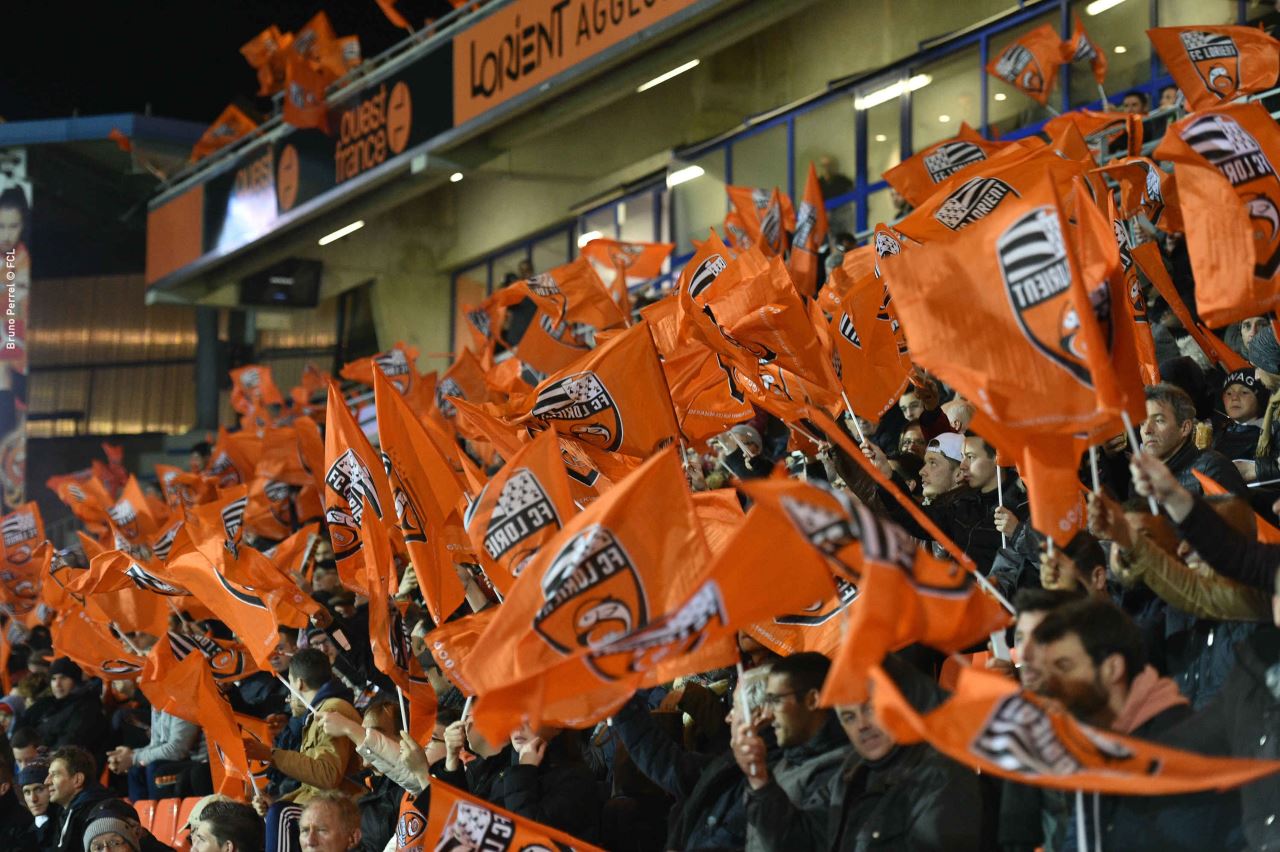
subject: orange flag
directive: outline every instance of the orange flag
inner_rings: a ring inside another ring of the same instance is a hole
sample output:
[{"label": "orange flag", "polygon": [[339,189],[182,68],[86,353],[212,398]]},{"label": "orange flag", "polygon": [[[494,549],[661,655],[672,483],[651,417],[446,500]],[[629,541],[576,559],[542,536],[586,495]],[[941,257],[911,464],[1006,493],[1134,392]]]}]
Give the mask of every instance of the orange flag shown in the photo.
[{"label": "orange flag", "polygon": [[348,363],[340,369],[340,376],[345,379],[360,382],[370,387],[374,386],[374,374],[379,371],[408,402],[415,414],[420,416],[429,412],[434,396],[429,390],[423,376],[416,371],[416,364],[419,353],[418,348],[398,341],[390,350]]},{"label": "orange flag", "polygon": [[1244,94],[1264,91],[1274,86],[1280,71],[1280,43],[1258,28],[1242,26],[1185,26],[1147,29],[1147,35],[1160,58],[1183,93],[1191,110],[1199,111],[1217,106]]},{"label": "orange flag", "polygon": [[218,489],[251,482],[257,462],[262,450],[262,440],[255,435],[245,432],[232,433],[220,427],[217,441],[214,445],[205,474],[215,479]]},{"label": "orange flag", "polygon": [[459,398],[474,404],[487,402],[490,396],[484,378],[484,369],[474,354],[469,349],[463,349],[455,359],[453,363],[440,377],[435,388],[434,401],[436,409],[447,419],[453,420],[457,413],[452,398]]},{"label": "orange flag", "polygon": [[[382,470],[386,472],[390,499],[384,505],[391,507],[429,611],[437,624],[443,623],[463,601],[464,590],[453,567],[456,562],[473,561],[461,524],[459,507],[463,502],[463,493],[450,462],[409,409],[403,398],[392,392],[388,380],[378,377],[375,381],[375,399],[378,417]],[[391,519],[385,511],[381,515],[388,523]]]},{"label": "orange flag", "polygon": [[1280,130],[1261,103],[1216,106],[1191,115],[1171,126],[1152,156],[1175,163],[1188,251],[1195,280],[1198,311],[1207,323],[1217,326],[1269,312],[1280,303],[1275,281],[1280,265],[1280,179],[1275,168],[1280,159]]},{"label": "orange flag", "polygon": [[368,505],[382,519],[395,510],[397,505],[386,479],[381,459],[353,417],[336,385],[330,385],[326,418],[324,493],[325,521],[335,554],[341,584],[364,595],[360,531],[362,513]]},{"label": "orange flag", "polygon": [[1099,48],[1088,35],[1079,16],[1077,14],[1074,18],[1074,30],[1072,38],[1066,43],[1066,47],[1070,63],[1088,61],[1097,84],[1100,88],[1104,85],[1108,63],[1105,52]]},{"label": "orange flag", "polygon": [[148,503],[135,477],[131,474],[119,498],[108,510],[112,525],[117,530],[131,543],[136,543],[159,532],[161,525],[166,519],[162,518],[158,519],[153,516]]},{"label": "orange flag", "polygon": [[[203,134],[192,149],[190,160],[194,162],[248,135],[257,129],[258,124],[236,105],[228,105]],[[259,78],[262,79],[262,69],[259,69]]]},{"label": "orange flag", "polygon": [[464,523],[492,585],[505,597],[524,568],[546,542],[555,537],[567,521],[576,513],[556,433],[548,430],[508,459],[504,466],[470,504],[464,516]]},{"label": "orange flag", "polygon": [[523,413],[517,421],[543,428],[550,428],[598,449],[644,458],[677,438],[679,430],[648,325],[642,322],[619,334],[572,365],[548,378],[513,408]]},{"label": "orange flag", "polygon": [[107,511],[115,501],[111,498],[102,484],[96,477],[90,476],[83,479],[69,477],[53,482],[50,486],[58,496],[87,527],[92,532],[105,530],[109,520]]},{"label": "orange flag", "polygon": [[788,259],[788,268],[797,290],[807,296],[814,296],[817,284],[820,259],[819,250],[827,242],[828,224],[824,201],[814,165],[810,162],[802,200],[798,208],[795,231],[792,240],[791,254]]},{"label": "orange flag", "polygon": [[894,258],[888,282],[916,364],[941,378],[1004,427],[1068,433],[1087,432],[1107,427],[1123,400],[1110,365],[1102,329],[1081,276],[1079,260],[1051,180],[1025,185],[1017,199],[1005,202],[965,229],[964,236],[915,247]]},{"label": "orange flag", "polygon": [[238,644],[203,635],[192,635],[168,631],[167,637],[171,651],[176,660],[180,661],[193,652],[204,656],[215,681],[233,683],[262,671]]},{"label": "orange flag", "polygon": [[581,251],[581,255],[597,262],[614,273],[609,285],[612,297],[624,314],[624,320],[630,315],[631,305],[628,289],[628,279],[645,280],[656,278],[662,274],[664,264],[676,246],[670,243],[627,242],[609,239],[598,238],[589,242]]},{"label": "orange flag", "polygon": [[[50,570],[53,548],[51,543],[44,541],[41,533],[41,542],[35,545],[25,559],[16,560],[7,558],[0,568],[0,609],[12,618],[25,621],[29,615],[35,611],[38,604],[44,596],[42,587]],[[15,544],[13,553],[21,558],[24,546]],[[15,515],[24,512],[20,506]]]},{"label": "orange flag", "polygon": [[232,383],[231,402],[233,409],[242,414],[247,414],[268,405],[282,406],[284,402],[283,397],[274,382],[270,366],[253,364],[238,368],[230,372]]},{"label": "orange flag", "polygon": [[241,53],[249,64],[257,73],[259,84],[258,96],[271,96],[283,87],[285,79],[285,51],[291,46],[293,38],[292,34],[282,33],[278,27],[272,24],[240,48]]},{"label": "orange flag", "polygon": [[394,596],[399,584],[386,530],[375,514],[367,509],[362,514],[361,532],[365,545],[365,580],[369,593],[368,615],[371,647],[375,666],[391,679],[410,706],[410,719],[403,720],[411,735],[420,742],[424,736],[429,738],[435,724],[436,695],[420,664],[412,652],[409,633]]},{"label": "orange flag", "polygon": [[337,77],[316,63],[290,52],[285,63],[285,83],[283,107],[283,121],[297,128],[312,128],[324,130],[329,122],[325,89]]},{"label": "orange flag", "polygon": [[211,766],[216,765],[224,776],[222,788],[215,792],[236,792],[243,795],[243,787],[237,788],[230,780],[253,783],[254,779],[245,751],[239,725],[228,701],[220,694],[204,654],[189,654],[179,661],[173,654],[166,637],[156,644],[148,655],[139,686],[155,708],[200,726],[208,741]]},{"label": "orange flag", "polygon": [[1010,624],[1010,616],[996,599],[979,589],[973,574],[953,562],[945,561],[922,548],[900,528],[880,521],[861,505],[855,511],[861,540],[863,561],[857,599],[851,607],[847,635],[832,663],[832,677],[828,677],[819,701],[825,706],[854,704],[867,701],[867,681],[872,669],[880,664],[886,654],[919,643],[946,653],[960,652]]},{"label": "orange flag", "polygon": [[[642,467],[582,513],[567,521],[558,535],[544,545],[516,581],[501,608],[477,643],[477,651],[462,661],[463,674],[481,696],[476,709],[477,724],[501,735],[503,722],[518,724],[521,713],[537,710],[532,692],[509,696],[508,702],[486,702],[486,695],[545,673],[566,661],[583,661],[576,676],[557,677],[557,690],[580,684],[580,693],[628,676],[624,657],[584,657],[611,640],[651,625],[672,597],[683,598],[692,576],[709,554],[694,514],[676,451],[669,447],[646,462]],[[646,520],[660,515],[667,520],[657,528]]]},{"label": "orange flag", "polygon": [[21,568],[31,562],[36,550],[45,538],[44,527],[38,504],[33,500],[18,506],[14,510],[0,518],[0,533],[3,533],[4,557],[4,567],[8,569]]},{"label": "orange flag", "polygon": [[1135,263],[1152,284],[1191,336],[1209,358],[1220,364],[1229,372],[1250,367],[1243,357],[1230,348],[1202,322],[1192,316],[1173,283],[1157,245],[1151,241],[1131,247],[1130,252]]},{"label": "orange flag", "polygon": [[1073,126],[1079,132],[1088,148],[1092,151],[1094,160],[1101,163],[1107,160],[1112,153],[1112,144],[1123,137],[1127,143],[1125,149],[1130,156],[1140,155],[1143,141],[1142,115],[1109,111],[1074,110],[1050,119],[1043,127],[1043,131],[1051,137],[1056,137],[1066,126]]},{"label": "orange flag", "polygon": [[440,624],[425,637],[432,656],[444,675],[466,696],[474,696],[477,692],[463,672],[462,661],[468,657],[487,628],[502,607],[493,607]]},{"label": "orange flag", "polygon": [[498,291],[486,304],[508,307],[526,298],[532,300],[551,320],[553,325],[569,324],[575,341],[587,345],[593,344],[595,333],[613,328],[626,326],[626,318],[602,281],[585,253],[568,264],[564,264]]},{"label": "orange flag", "polygon": [[1010,143],[989,141],[963,121],[957,135],[929,146],[885,172],[882,178],[914,207],[919,206],[936,191],[938,185],[970,166],[985,161],[994,152],[1006,147]]},{"label": "orange flag", "polygon": [[1039,696],[1021,691],[1015,679],[979,668],[962,668],[954,694],[938,708],[922,716],[913,709],[890,678],[879,669],[873,673],[875,714],[878,723],[897,744],[926,741],[941,753],[975,770],[1029,785],[1063,790],[1128,795],[1156,795],[1227,789],[1280,771],[1280,762],[1214,757],[1181,751],[1085,725]]},{"label": "orange flag", "polygon": [[92,676],[107,680],[130,677],[143,669],[144,659],[127,648],[106,625],[90,617],[82,606],[72,603],[63,609],[50,627],[55,655],[66,655],[81,666]]},{"label": "orange flag", "polygon": [[431,786],[432,796],[422,848],[445,850],[479,849],[562,850],[566,852],[604,852],[599,848],[557,830],[502,809],[433,778]]},{"label": "orange flag", "polygon": [[889,293],[883,279],[870,274],[851,286],[837,304],[838,312],[834,314],[829,326],[835,360],[835,369],[845,395],[856,414],[875,423],[894,406],[908,384],[911,365],[899,345],[900,335],[895,332],[893,321],[888,313]]},{"label": "orange flag", "polygon": [[1095,170],[1113,177],[1120,185],[1120,214],[1126,219],[1142,214],[1153,224],[1166,231],[1181,232],[1184,228],[1181,220],[1175,179],[1173,173],[1164,171],[1158,164],[1145,157],[1124,157],[1109,162]]},{"label": "orange flag", "polygon": [[728,185],[726,189],[731,203],[738,216],[753,247],[757,247],[768,257],[785,255],[789,245],[789,236],[796,228],[795,214],[788,197],[775,188],[771,191],[763,189]]},{"label": "orange flag", "polygon": [[216,499],[217,493],[216,481],[197,473],[190,473],[174,466],[157,464],[155,468],[157,480],[170,508],[180,513],[185,510],[201,503]]},{"label": "orange flag", "polygon": [[1116,243],[1119,250],[1120,268],[1119,293],[1128,309],[1114,314],[1117,323],[1128,321],[1128,327],[1134,343],[1135,353],[1139,363],[1143,385],[1154,385],[1160,381],[1158,362],[1143,289],[1132,254],[1132,241],[1127,223],[1118,213],[1111,193],[1106,193],[1108,218],[1112,225]]},{"label": "orange flag", "polygon": [[1046,105],[1053,89],[1060,66],[1071,59],[1072,55],[1052,24],[1046,23],[1025,34],[1001,50],[987,65],[987,73],[1012,85],[1042,105]]}]

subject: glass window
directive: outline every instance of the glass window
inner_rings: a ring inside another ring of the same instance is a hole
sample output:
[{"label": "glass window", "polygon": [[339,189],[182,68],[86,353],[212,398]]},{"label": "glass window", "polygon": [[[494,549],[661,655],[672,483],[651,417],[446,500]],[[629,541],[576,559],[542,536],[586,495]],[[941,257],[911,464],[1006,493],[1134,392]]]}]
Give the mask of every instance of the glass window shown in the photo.
[{"label": "glass window", "polygon": [[571,259],[569,255],[569,234],[567,230],[549,235],[534,243],[532,250],[532,264],[535,272],[543,272],[566,263]]},{"label": "glass window", "polygon": [[631,242],[655,242],[657,237],[655,211],[657,200],[656,191],[648,191],[631,196],[618,204],[617,214],[620,225],[620,240]]},{"label": "glass window", "polygon": [[810,163],[816,168],[825,199],[829,201],[852,191],[856,172],[856,149],[855,114],[851,99],[843,97],[795,117],[795,161],[793,170],[796,195],[802,196]]},{"label": "glass window", "polygon": [[678,256],[691,254],[693,250],[692,239],[706,239],[709,228],[714,227],[720,233],[727,208],[727,198],[725,190],[725,158],[723,149],[717,149],[689,162],[676,162],[669,165],[668,176],[678,175],[693,165],[702,170],[701,174],[678,184],[670,189],[670,204]]},{"label": "glass window", "polygon": [[599,237],[610,239],[617,239],[618,230],[615,215],[615,205],[611,204],[607,206],[591,212],[581,217],[576,245],[580,246],[590,239],[582,239],[588,237],[592,239]]},{"label": "glass window", "polygon": [[[988,75],[988,118],[990,134],[993,138],[1047,118],[1051,115],[1034,100],[995,76]],[[1046,23],[1057,26],[1058,13],[1054,12],[1039,16],[1024,25],[998,33],[989,39],[989,56],[993,58],[998,56],[1003,49],[1024,34]],[[1048,103],[1056,108],[1060,103],[1058,83]]]},{"label": "glass window", "polygon": [[[1159,0],[1157,13],[1160,26],[1211,25],[1232,25],[1237,23],[1238,10],[1235,2],[1214,3],[1203,0]],[[1129,3],[1137,3],[1137,0],[1129,0]],[[1251,3],[1251,7],[1259,5]],[[1144,2],[1137,4],[1145,6]]]},{"label": "glass window", "polygon": [[[867,109],[867,178],[870,183],[880,182],[882,173],[901,161],[901,107],[899,97]],[[882,81],[882,85],[888,85],[893,81]]]},{"label": "glass window", "polygon": [[[1087,0],[1075,0],[1072,5],[1073,18],[1079,18],[1091,40],[1107,60],[1105,88],[1112,103],[1118,103],[1123,92],[1148,81],[1150,74],[1150,42],[1145,33],[1149,25],[1148,3],[1129,0],[1095,15],[1087,14]],[[1089,61],[1081,60],[1070,65],[1070,101],[1073,108],[1101,98]]]},{"label": "glass window", "polygon": [[899,217],[897,204],[895,203],[893,190],[885,189],[868,195],[867,200],[868,215],[866,229],[871,231],[878,223],[891,224]]},{"label": "glass window", "polygon": [[857,231],[857,201],[855,199],[827,211],[828,219],[828,229],[829,237],[833,240],[838,233],[845,232],[854,235]]},{"label": "glass window", "polygon": [[734,185],[770,189],[777,187],[784,193],[788,193],[787,137],[785,122],[748,137],[732,145],[732,181]]},{"label": "glass window", "polygon": [[912,151],[919,151],[934,143],[956,135],[962,122],[966,122],[975,129],[981,128],[981,74],[985,73],[981,67],[979,49],[974,47],[927,66],[913,73],[929,75],[930,83],[912,92]]}]

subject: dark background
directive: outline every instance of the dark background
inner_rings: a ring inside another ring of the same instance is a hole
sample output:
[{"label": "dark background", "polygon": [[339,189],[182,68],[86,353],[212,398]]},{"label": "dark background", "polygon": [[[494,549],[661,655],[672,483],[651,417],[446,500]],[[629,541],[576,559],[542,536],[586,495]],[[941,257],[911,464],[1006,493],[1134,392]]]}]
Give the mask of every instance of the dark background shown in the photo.
[{"label": "dark background", "polygon": [[[11,15],[0,49],[0,117],[9,121],[116,113],[145,113],[149,103],[152,115],[211,123],[230,101],[270,113],[270,101],[256,96],[257,77],[239,52],[239,47],[274,22],[284,31],[295,31],[323,8],[339,36],[359,35],[364,58],[375,56],[409,34],[388,21],[374,0],[208,0],[204,3],[147,1],[82,3],[63,0],[21,2],[21,11]],[[397,7],[415,27],[428,18],[440,18],[453,8],[446,0],[399,0]]]}]

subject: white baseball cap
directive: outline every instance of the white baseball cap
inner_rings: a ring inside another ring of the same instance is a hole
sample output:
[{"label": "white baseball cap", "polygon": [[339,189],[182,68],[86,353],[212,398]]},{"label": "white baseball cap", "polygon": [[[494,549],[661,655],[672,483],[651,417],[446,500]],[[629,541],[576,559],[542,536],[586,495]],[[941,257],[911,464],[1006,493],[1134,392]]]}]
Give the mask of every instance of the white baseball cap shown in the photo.
[{"label": "white baseball cap", "polygon": [[962,435],[954,432],[944,432],[928,442],[926,452],[937,452],[949,459],[958,463],[963,460],[963,451],[964,439]]}]

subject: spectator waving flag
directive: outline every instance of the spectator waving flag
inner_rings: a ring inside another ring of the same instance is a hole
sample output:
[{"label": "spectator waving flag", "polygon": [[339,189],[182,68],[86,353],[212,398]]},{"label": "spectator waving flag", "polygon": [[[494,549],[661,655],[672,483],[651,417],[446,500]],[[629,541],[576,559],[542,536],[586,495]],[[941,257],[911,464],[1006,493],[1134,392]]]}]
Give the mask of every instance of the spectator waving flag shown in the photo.
[{"label": "spectator waving flag", "polygon": [[828,225],[826,210],[821,188],[814,165],[810,162],[802,199],[797,210],[795,231],[787,267],[798,291],[809,298],[815,295],[819,275],[820,251],[827,241]]},{"label": "spectator waving flag", "polygon": [[498,807],[433,778],[431,786],[431,801],[422,848],[432,848],[440,852],[458,852],[493,849],[547,850],[556,849],[565,852],[604,852],[600,848],[542,824]]},{"label": "spectator waving flag", "polygon": [[1105,52],[1098,47],[1085,30],[1082,20],[1078,15],[1074,17],[1074,28],[1072,37],[1066,44],[1068,59],[1070,63],[1085,61],[1089,62],[1093,74],[1100,89],[1104,85],[1108,64]]},{"label": "spectator waving flag", "polygon": [[744,230],[746,240],[740,242],[735,239],[741,249],[758,248],[766,257],[783,256],[787,252],[790,235],[796,228],[795,214],[790,199],[776,188],[771,191],[765,189],[729,185],[726,189],[738,223]]},{"label": "spectator waving flag", "polygon": [[1217,106],[1243,95],[1267,90],[1275,85],[1280,71],[1280,43],[1260,29],[1242,26],[1179,26],[1148,29],[1146,34],[1193,111],[1198,111]]},{"label": "spectator waving flag", "polygon": [[963,121],[957,135],[932,144],[885,172],[882,177],[913,207],[923,204],[939,185],[970,166],[986,161],[991,154],[1012,143],[989,141]]},{"label": "spectator waving flag", "polygon": [[1280,129],[1260,102],[1214,106],[1192,114],[1170,127],[1153,156],[1175,163],[1182,217],[1185,223],[1187,248],[1196,285],[1196,301],[1199,315],[1210,325],[1223,325],[1273,310],[1280,302],[1277,283],[1280,264]]}]

